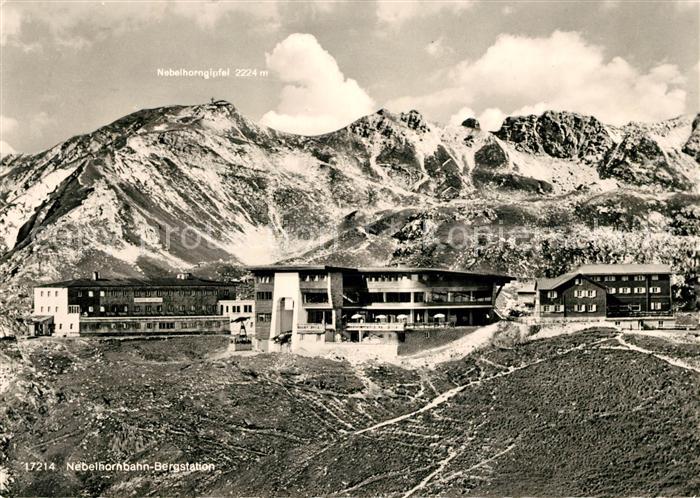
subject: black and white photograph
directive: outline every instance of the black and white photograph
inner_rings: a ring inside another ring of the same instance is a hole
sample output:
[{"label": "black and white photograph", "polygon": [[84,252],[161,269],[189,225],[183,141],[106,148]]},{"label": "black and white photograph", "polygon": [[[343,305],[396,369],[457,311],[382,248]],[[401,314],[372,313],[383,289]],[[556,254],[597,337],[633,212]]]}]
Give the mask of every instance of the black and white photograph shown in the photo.
[{"label": "black and white photograph", "polygon": [[0,0],[0,497],[412,497],[700,497],[700,0],[289,0]]}]

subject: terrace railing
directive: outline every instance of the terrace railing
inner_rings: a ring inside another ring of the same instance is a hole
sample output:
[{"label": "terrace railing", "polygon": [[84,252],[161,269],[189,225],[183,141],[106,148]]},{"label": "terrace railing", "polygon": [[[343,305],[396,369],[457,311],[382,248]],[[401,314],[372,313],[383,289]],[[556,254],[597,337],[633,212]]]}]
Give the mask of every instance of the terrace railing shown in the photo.
[{"label": "terrace railing", "polygon": [[362,322],[354,323],[346,323],[345,329],[349,331],[404,331],[407,325],[403,322],[386,322],[366,323]]}]

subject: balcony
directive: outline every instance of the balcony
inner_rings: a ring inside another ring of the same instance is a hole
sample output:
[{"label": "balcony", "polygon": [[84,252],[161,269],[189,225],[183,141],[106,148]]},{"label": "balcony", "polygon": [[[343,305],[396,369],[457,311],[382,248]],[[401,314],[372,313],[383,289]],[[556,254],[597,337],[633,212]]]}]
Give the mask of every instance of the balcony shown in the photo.
[{"label": "balcony", "polygon": [[347,323],[345,328],[349,331],[404,331],[407,325],[403,322],[393,322],[391,323],[379,322],[377,323]]},{"label": "balcony", "polygon": [[606,316],[609,318],[659,318],[670,317],[675,316],[671,310],[644,311],[618,310],[612,310],[608,309]]}]

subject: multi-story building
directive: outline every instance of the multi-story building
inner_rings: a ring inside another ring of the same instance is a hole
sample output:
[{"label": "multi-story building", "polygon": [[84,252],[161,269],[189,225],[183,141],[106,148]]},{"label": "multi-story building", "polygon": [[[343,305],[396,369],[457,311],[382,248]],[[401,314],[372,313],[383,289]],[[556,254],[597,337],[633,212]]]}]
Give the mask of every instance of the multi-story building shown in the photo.
[{"label": "multi-story building", "polygon": [[231,333],[236,335],[254,337],[255,335],[255,301],[251,299],[233,299],[231,300],[221,300],[218,302],[219,310],[219,314],[229,317],[231,324]]},{"label": "multi-story building", "polygon": [[34,305],[31,325],[33,334],[64,336],[145,333],[230,333],[230,320],[228,316],[221,316],[218,303],[235,297],[235,288],[227,283],[201,279],[185,273],[172,278],[161,278],[149,280],[131,279],[105,279],[94,273],[92,279],[79,279],[42,285],[34,288]]},{"label": "multi-story building", "polygon": [[343,343],[395,344],[402,341],[407,330],[424,327],[455,325],[479,325],[495,320],[494,302],[502,286],[513,279],[509,276],[487,272],[456,271],[432,268],[355,268],[331,266],[292,266],[270,265],[250,267],[255,278],[256,348],[263,351],[275,351],[286,347],[293,351]]},{"label": "multi-story building", "polygon": [[550,279],[540,279],[537,283],[539,316],[544,319],[587,319],[612,321],[619,326],[627,328],[640,328],[645,327],[664,328],[671,327],[674,321],[672,307],[671,279],[672,271],[668,265],[656,264],[593,264],[582,266],[572,272]]}]

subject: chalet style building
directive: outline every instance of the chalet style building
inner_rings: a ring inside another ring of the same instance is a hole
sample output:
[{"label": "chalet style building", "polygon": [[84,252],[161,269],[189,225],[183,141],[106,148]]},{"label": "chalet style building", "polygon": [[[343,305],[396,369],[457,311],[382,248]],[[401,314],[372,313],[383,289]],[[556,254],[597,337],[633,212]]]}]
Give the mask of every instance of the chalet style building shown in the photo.
[{"label": "chalet style building", "polygon": [[538,279],[537,284],[537,313],[542,320],[605,320],[623,328],[671,328],[674,322],[672,307],[671,280],[672,270],[668,265],[658,264],[593,264],[582,266],[575,270],[555,278]]},{"label": "chalet style building", "polygon": [[330,351],[346,345],[372,344],[379,348],[386,346],[395,350],[398,343],[404,340],[406,333],[412,330],[453,325],[482,325],[495,320],[494,306],[495,300],[503,285],[514,279],[510,276],[487,272],[456,271],[434,268],[364,268],[302,265],[298,266],[269,265],[250,267],[255,283],[256,349],[263,351]]},{"label": "chalet style building", "polygon": [[74,336],[132,334],[218,333],[227,334],[231,332],[231,319],[220,312],[219,301],[235,298],[235,289],[231,284],[197,278],[185,272],[174,277],[148,280],[132,279],[103,279],[95,272],[92,279],[78,279],[42,285],[34,288],[34,309],[30,320],[31,334],[37,335]]}]

